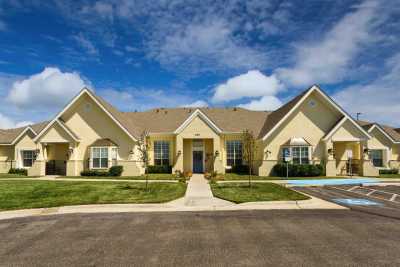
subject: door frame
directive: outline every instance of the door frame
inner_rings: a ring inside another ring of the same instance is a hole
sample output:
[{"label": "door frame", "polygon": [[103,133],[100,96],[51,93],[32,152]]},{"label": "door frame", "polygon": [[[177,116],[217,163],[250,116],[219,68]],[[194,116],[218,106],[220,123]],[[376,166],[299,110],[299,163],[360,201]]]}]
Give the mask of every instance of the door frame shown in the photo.
[{"label": "door frame", "polygon": [[[201,151],[202,153],[202,173],[206,172],[205,171],[205,149],[204,140],[202,139],[193,139],[192,142],[192,152],[191,159],[192,157],[191,163],[191,167],[192,173],[194,170],[194,161],[193,152],[196,151]],[[196,147],[195,149],[194,144],[195,142],[193,141],[200,141],[202,142],[202,146],[200,147]]]}]

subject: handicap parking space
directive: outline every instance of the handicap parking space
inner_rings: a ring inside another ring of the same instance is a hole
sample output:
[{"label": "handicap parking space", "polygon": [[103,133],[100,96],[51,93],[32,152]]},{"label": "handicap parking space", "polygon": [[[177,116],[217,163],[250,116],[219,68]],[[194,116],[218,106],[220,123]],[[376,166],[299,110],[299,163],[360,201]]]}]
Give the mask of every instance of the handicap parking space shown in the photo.
[{"label": "handicap parking space", "polygon": [[380,191],[383,188],[379,186],[368,187],[356,186],[358,185],[350,186],[345,186],[338,185],[334,186],[326,186],[292,187],[294,189],[312,196],[344,206],[352,210],[393,218],[400,219],[400,197],[392,197],[397,194],[391,192],[400,192],[400,187],[390,188],[390,192]]}]

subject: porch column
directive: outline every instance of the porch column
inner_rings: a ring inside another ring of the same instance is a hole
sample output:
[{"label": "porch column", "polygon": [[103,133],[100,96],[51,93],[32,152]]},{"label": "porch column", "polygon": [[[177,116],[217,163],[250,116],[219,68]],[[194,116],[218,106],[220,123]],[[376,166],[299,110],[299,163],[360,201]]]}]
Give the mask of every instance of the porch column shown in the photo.
[{"label": "porch column", "polygon": [[176,136],[176,143],[175,156],[176,158],[175,163],[172,170],[173,172],[178,171],[184,172],[183,171],[183,139],[180,135]]},{"label": "porch column", "polygon": [[334,149],[332,140],[329,140],[324,142],[325,146],[325,152],[326,164],[325,168],[326,172],[326,176],[336,176],[337,174],[336,165],[336,161],[334,155]]},{"label": "porch column", "polygon": [[364,153],[364,149],[368,148],[368,144],[367,141],[360,141],[360,145],[361,161],[360,166],[361,164],[361,175],[364,176],[373,176],[378,177],[379,175],[379,170],[374,166],[373,165],[371,159],[370,161],[370,157],[369,153]]},{"label": "porch column", "polygon": [[74,143],[69,143],[68,152],[68,159],[66,165],[66,175],[69,176],[79,176],[80,174],[80,172],[78,166],[78,154],[77,145],[74,141]]},{"label": "porch column", "polygon": [[223,157],[221,149],[221,146],[220,137],[216,137],[218,138],[213,138],[213,148],[214,166],[214,171],[216,171],[219,173],[225,173],[225,169],[222,161]]}]

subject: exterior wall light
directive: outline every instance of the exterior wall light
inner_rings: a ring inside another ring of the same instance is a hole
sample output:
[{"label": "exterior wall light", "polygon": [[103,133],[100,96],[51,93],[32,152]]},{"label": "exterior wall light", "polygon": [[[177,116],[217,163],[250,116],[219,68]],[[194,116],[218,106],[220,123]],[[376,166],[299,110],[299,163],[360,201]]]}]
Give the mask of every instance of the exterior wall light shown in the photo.
[{"label": "exterior wall light", "polygon": [[329,156],[330,155],[334,155],[334,149],[333,148],[329,148],[328,151]]},{"label": "exterior wall light", "polygon": [[177,154],[179,157],[182,153],[180,149],[177,153]]},{"label": "exterior wall light", "polygon": [[363,154],[369,154],[371,150],[367,148],[364,148],[363,152],[365,153]]},{"label": "exterior wall light", "polygon": [[217,149],[215,152],[215,156],[218,157],[219,155],[219,151]]}]

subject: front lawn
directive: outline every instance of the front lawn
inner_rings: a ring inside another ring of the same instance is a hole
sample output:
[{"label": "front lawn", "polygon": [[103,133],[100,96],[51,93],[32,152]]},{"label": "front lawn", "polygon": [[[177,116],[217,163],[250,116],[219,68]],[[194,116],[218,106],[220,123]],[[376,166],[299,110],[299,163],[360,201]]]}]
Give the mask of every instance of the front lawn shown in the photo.
[{"label": "front lawn", "polygon": [[223,199],[236,203],[252,202],[261,201],[273,201],[304,200],[309,199],[309,197],[297,192],[279,185],[271,183],[253,183],[250,188],[249,185],[244,183],[212,183],[211,188],[214,196]]},{"label": "front lawn", "polygon": [[35,177],[31,177],[19,174],[14,174],[4,173],[0,173],[0,179],[3,178],[33,178]]},{"label": "front lawn", "polygon": [[[131,180],[144,180],[146,179],[143,175],[141,176],[69,176],[57,177],[60,178],[64,178],[83,179],[112,179]],[[178,178],[173,174],[165,174],[155,173],[153,174],[148,174],[148,179],[151,180],[177,180],[180,178]]]},{"label": "front lawn", "polygon": [[145,189],[145,183],[121,182],[94,182],[86,181],[82,182],[68,181],[42,181],[38,180],[34,181],[18,180],[2,180],[0,183],[0,210],[52,207],[71,205],[94,204],[131,203],[158,203],[167,202],[184,196],[186,189],[186,184],[182,183],[148,183],[148,190]]},{"label": "front lawn", "polygon": [[[262,176],[258,176],[254,175],[250,178],[253,180],[300,180],[319,179],[332,179],[347,178],[338,176],[334,177],[326,176],[303,177],[289,177],[288,179],[285,177]],[[246,174],[227,173],[221,176],[224,178],[222,180],[232,181],[239,180],[248,180],[248,175]]]}]

